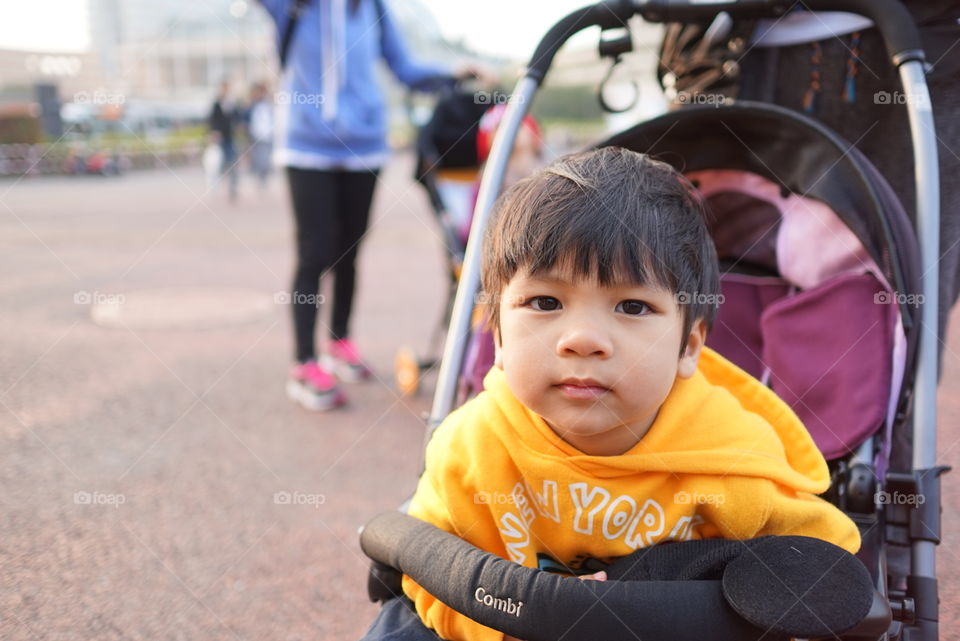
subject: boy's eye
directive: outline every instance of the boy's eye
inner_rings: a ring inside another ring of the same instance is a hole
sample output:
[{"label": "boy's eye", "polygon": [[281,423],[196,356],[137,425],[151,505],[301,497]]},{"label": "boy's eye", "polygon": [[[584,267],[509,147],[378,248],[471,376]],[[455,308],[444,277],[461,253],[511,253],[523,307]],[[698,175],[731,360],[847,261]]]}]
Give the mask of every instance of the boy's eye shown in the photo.
[{"label": "boy's eye", "polygon": [[624,300],[617,304],[616,311],[625,313],[629,315],[640,315],[651,309],[645,302],[634,300]]},{"label": "boy's eye", "polygon": [[532,308],[538,311],[554,311],[560,308],[560,301],[554,297],[546,296],[537,296],[529,300],[528,303]]}]

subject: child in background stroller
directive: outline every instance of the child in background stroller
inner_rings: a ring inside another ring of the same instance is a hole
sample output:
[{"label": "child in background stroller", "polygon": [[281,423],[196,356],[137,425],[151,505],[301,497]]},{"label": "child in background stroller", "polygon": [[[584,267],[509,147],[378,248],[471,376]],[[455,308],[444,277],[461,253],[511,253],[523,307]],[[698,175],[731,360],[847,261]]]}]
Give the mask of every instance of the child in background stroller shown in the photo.
[{"label": "child in background stroller", "polygon": [[[494,135],[505,111],[506,105],[487,106],[486,102],[477,99],[487,92],[468,92],[460,86],[441,93],[430,120],[417,134],[417,166],[415,177],[425,188],[433,211],[441,230],[447,258],[450,289],[444,312],[433,339],[431,353],[436,353],[436,344],[448,322],[469,234],[481,171],[491,149]],[[528,175],[542,164],[543,144],[539,126],[533,117],[526,116],[510,156],[505,187]],[[419,358],[411,347],[403,346],[396,354],[394,366],[396,387],[405,395],[416,394],[422,373],[437,364],[434,357]],[[471,373],[487,370],[492,363],[492,336],[479,330],[474,336],[465,368],[463,397],[479,392],[481,379]]]},{"label": "child in background stroller", "polygon": [[[379,516],[364,529],[360,544],[370,557],[404,572],[428,593],[478,623],[530,641],[604,639],[756,639],[774,636],[931,640],[938,639],[934,547],[939,540],[939,467],[935,467],[936,346],[919,329],[936,325],[937,192],[935,131],[924,102],[923,52],[908,15],[896,1],[880,0],[842,5],[869,16],[885,36],[891,60],[900,67],[915,139],[921,245],[889,187],[857,150],[815,121],[784,109],[747,102],[724,107],[691,106],[638,126],[601,143],[658,155],[683,172],[700,191],[710,210],[710,229],[722,265],[721,286],[725,298],[707,343],[765,382],[802,417],[833,472],[830,498],[858,524],[863,544],[855,562],[843,554],[832,557],[787,536],[755,542],[697,540],[659,545],[639,545],[626,563],[642,568],[635,580],[577,582],[507,561],[509,547],[494,556],[399,512]],[[515,94],[520,96],[504,120],[504,135],[509,141],[556,51],[571,34],[590,25],[615,28],[636,12],[654,21],[708,20],[719,11],[785,11],[788,3],[610,3],[589,6],[567,17],[544,38]],[[430,428],[435,428],[452,407],[480,259],[479,247],[470,244],[443,362]],[[496,533],[521,536],[551,508],[554,489],[519,485],[495,495],[478,494],[477,503],[500,503],[498,513],[514,512]],[[584,522],[599,518],[610,535],[630,527],[644,497],[632,504],[581,488],[582,504],[598,510],[580,512]],[[481,190],[474,229],[484,225],[506,166],[503,154],[493,154]],[[432,486],[437,493],[481,478],[468,469],[457,469],[452,479]],[[910,556],[905,571],[887,564],[898,549]],[[636,527],[658,525],[646,513]],[[840,593],[856,603],[829,602]],[[384,614],[395,613],[397,601],[388,601]],[[813,9],[833,8],[826,2],[811,2]],[[717,510],[706,501],[697,514]],[[872,584],[879,598],[865,599]],[[533,303],[552,308],[554,301]]]}]

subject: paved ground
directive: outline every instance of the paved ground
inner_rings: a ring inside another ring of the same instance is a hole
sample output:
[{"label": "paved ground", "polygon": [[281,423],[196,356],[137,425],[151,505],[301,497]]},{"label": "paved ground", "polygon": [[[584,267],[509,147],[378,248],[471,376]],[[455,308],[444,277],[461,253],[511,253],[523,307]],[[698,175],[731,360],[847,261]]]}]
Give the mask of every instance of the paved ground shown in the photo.
[{"label": "paved ground", "polygon": [[[286,306],[273,299],[286,288],[291,266],[291,224],[280,183],[261,195],[248,184],[238,206],[229,205],[221,193],[207,194],[199,170],[139,172],[115,179],[50,178],[0,182],[0,556],[0,638],[5,640],[220,639],[312,640],[357,638],[376,611],[365,599],[365,566],[356,541],[356,528],[376,512],[396,506],[414,488],[428,397],[400,400],[389,384],[392,355],[401,342],[424,349],[445,297],[443,257],[422,192],[409,181],[409,160],[401,158],[389,168],[375,204],[375,225],[364,247],[355,333],[378,368],[383,380],[350,388],[353,405],[339,414],[311,415],[296,408],[281,395],[291,345]],[[960,597],[960,472],[946,477],[945,538],[939,554],[946,639],[956,638]],[[960,455],[960,316],[955,315],[941,393],[940,462],[957,466]],[[109,304],[122,294],[135,310],[117,320]]]}]

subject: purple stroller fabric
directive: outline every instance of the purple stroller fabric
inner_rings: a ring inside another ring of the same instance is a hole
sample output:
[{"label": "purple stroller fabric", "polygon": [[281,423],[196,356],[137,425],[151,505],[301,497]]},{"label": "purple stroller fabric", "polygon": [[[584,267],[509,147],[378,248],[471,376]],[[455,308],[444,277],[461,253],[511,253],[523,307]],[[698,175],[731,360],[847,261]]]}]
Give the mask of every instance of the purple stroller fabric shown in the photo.
[{"label": "purple stroller fabric", "polygon": [[489,331],[477,326],[471,334],[465,355],[462,375],[460,379],[460,402],[464,401],[483,390],[483,379],[494,363],[495,353],[493,334]]},{"label": "purple stroller fabric", "polygon": [[790,288],[789,283],[777,277],[756,277],[730,273],[722,275],[721,284],[724,301],[720,308],[712,330],[708,338],[708,344],[757,379],[764,377],[765,368],[762,356],[764,342],[759,321],[763,312],[771,303],[786,296]]},{"label": "purple stroller fabric", "polygon": [[845,455],[880,428],[886,417],[892,365],[890,347],[895,327],[895,308],[883,303],[888,295],[873,274],[842,274],[813,289],[789,295],[789,284],[776,279],[727,274],[723,280],[724,301],[708,344],[754,376],[766,382],[794,411],[803,422],[827,459]]},{"label": "purple stroller fabric", "polygon": [[[712,215],[711,228],[720,257],[736,257],[733,268],[747,255],[755,257],[751,264],[775,275],[761,276],[726,271],[721,277],[723,300],[707,344],[771,387],[796,412],[827,459],[846,455],[886,424],[899,387],[896,344],[904,339],[889,286],[877,276],[880,271],[853,234],[824,203],[792,194],[783,194],[778,186],[755,174],[725,170],[696,172],[689,177],[697,183]],[[762,233],[752,235],[746,254],[742,246],[744,234],[728,232],[741,227],[740,214],[763,223]],[[771,205],[780,215],[775,223],[768,220]]]},{"label": "purple stroller fabric", "polygon": [[888,294],[871,273],[841,275],[815,288],[780,300],[768,307],[759,319],[763,338],[763,361],[770,370],[770,386],[801,418],[823,454],[829,459],[845,455],[883,426],[888,405],[892,366],[890,356],[895,319],[893,306],[883,302]]}]

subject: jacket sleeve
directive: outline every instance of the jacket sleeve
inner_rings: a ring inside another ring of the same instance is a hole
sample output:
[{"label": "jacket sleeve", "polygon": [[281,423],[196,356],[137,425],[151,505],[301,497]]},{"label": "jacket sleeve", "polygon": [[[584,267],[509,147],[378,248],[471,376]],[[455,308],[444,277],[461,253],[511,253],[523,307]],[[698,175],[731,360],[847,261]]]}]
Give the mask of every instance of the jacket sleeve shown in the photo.
[{"label": "jacket sleeve", "polygon": [[446,66],[424,64],[417,61],[411,56],[398,26],[390,9],[385,0],[375,0],[382,8],[382,12],[379,16],[381,32],[381,44],[382,56],[393,73],[401,83],[411,88],[426,91],[434,90],[452,81],[452,71]]},{"label": "jacket sleeve", "polygon": [[[431,595],[408,576],[404,576],[402,585],[405,593],[414,603],[419,616],[426,626],[434,630],[441,638],[453,641],[503,641],[503,633],[480,624],[452,609]],[[442,457],[441,448],[434,447],[434,452],[428,451],[427,468],[421,478],[409,508],[409,514],[426,521],[448,532],[461,536],[451,518],[448,505],[452,495],[468,492],[464,487],[450,487],[450,483],[438,484],[435,466],[430,465]],[[431,445],[438,446],[436,434]],[[429,456],[432,452],[441,456]],[[452,476],[444,474],[447,480]],[[457,499],[467,500],[465,496]]]},{"label": "jacket sleeve", "polygon": [[288,7],[293,4],[294,0],[257,0],[260,4],[268,13],[276,25],[286,24]]},{"label": "jacket sleeve", "polygon": [[839,509],[827,501],[810,493],[794,491],[775,484],[770,496],[769,508],[760,529],[755,536],[772,535],[794,535],[814,537],[834,544],[854,554],[859,550],[861,543],[859,531],[855,523]]}]

